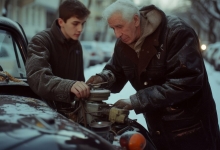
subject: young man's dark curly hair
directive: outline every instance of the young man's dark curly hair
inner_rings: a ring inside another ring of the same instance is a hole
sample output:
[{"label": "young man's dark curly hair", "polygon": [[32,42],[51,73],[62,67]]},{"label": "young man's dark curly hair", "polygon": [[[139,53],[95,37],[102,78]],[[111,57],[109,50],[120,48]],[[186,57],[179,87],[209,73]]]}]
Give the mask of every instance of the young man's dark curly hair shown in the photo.
[{"label": "young man's dark curly hair", "polygon": [[63,1],[59,7],[59,18],[63,19],[65,23],[69,18],[74,17],[75,17],[79,19],[82,19],[86,17],[90,14],[90,11],[86,8],[84,4],[78,0],[67,0]]}]

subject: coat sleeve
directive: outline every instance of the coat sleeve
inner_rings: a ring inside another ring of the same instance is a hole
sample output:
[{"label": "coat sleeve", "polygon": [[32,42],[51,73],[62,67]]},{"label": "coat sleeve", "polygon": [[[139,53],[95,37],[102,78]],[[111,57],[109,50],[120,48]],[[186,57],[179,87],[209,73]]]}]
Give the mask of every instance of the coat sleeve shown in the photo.
[{"label": "coat sleeve", "polygon": [[104,68],[104,70],[110,70],[114,75],[114,79],[115,77],[114,83],[112,83],[109,89],[110,89],[112,93],[119,93],[123,88],[128,81],[123,71],[119,60],[120,60],[120,57],[118,56],[122,55],[119,53],[121,53],[120,48],[118,50],[117,46],[118,42],[117,40],[113,55],[110,60],[109,60]]},{"label": "coat sleeve", "polygon": [[184,27],[177,30],[170,31],[170,38],[167,43],[166,70],[166,81],[161,85],[156,85],[143,89],[139,91],[134,95],[130,96],[131,102],[133,106],[135,111],[137,114],[170,106],[177,104],[191,98],[202,88],[203,84],[204,72],[205,72],[203,59],[200,52],[199,44],[198,39],[193,29]]},{"label": "coat sleeve", "polygon": [[46,42],[41,39],[40,35],[36,35],[30,42],[28,46],[28,54],[26,63],[26,67],[27,77],[28,83],[32,90],[42,98],[46,100],[52,100],[66,102],[70,102],[71,100],[71,88],[75,81],[66,79],[63,79],[53,74],[49,61],[50,57],[50,53],[48,44],[46,44]]}]

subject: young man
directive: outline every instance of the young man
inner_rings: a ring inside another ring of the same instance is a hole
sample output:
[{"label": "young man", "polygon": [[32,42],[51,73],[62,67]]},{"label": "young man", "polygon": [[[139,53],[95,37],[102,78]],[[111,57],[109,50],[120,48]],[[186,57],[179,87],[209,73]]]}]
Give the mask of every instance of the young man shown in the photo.
[{"label": "young man", "polygon": [[110,84],[105,88],[109,88],[114,93],[120,92],[128,80],[138,93],[132,95],[127,99],[122,99],[116,102],[113,106],[124,109],[133,110],[138,114],[143,112],[149,131],[154,142],[158,150],[215,150],[219,149],[219,128],[215,104],[209,84],[207,75],[200,49],[199,41],[197,36],[193,29],[187,25],[184,21],[174,16],[167,16],[160,10],[153,5],[144,7],[139,10],[130,0],[118,0],[105,9],[102,16],[107,20],[108,24],[114,31],[115,35],[118,39],[115,45],[114,53],[112,57],[108,62],[101,73],[94,75],[86,83],[97,83],[106,81]]},{"label": "young man", "polygon": [[52,107],[67,116],[69,112],[73,111],[71,104],[75,96],[79,98],[84,98],[88,97],[90,93],[90,89],[85,83],[83,63],[83,54],[80,42],[77,40],[82,32],[83,27],[90,12],[80,1],[76,0],[65,0],[59,7],[59,18],[55,20],[50,29],[45,30],[35,35],[31,40],[28,46],[28,57],[26,63],[26,68],[28,83],[33,91],[37,94],[43,99]]}]

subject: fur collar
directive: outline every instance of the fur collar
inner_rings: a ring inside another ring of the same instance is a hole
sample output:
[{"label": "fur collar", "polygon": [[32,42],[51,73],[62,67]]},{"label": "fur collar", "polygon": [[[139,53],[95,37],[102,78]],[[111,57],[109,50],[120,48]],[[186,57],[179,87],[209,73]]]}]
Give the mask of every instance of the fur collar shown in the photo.
[{"label": "fur collar", "polygon": [[[162,20],[162,15],[159,10],[155,9],[151,10],[144,10],[140,11],[140,19],[141,33],[140,37],[137,41],[136,43],[133,43],[129,45],[132,49],[134,49],[137,54],[139,54],[142,45],[146,37],[150,35],[157,29],[160,24]],[[138,56],[139,58],[139,55]]]}]

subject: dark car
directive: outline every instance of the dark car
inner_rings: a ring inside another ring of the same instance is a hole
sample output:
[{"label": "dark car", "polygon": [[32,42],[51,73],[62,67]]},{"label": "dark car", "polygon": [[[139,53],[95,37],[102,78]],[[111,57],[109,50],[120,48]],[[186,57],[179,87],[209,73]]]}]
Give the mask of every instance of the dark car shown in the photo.
[{"label": "dark car", "polygon": [[[82,108],[88,111],[79,111],[78,115],[81,121],[74,122],[51,108],[39,97],[31,90],[27,82],[26,76],[25,65],[27,54],[27,46],[28,42],[21,26],[16,22],[4,17],[0,17],[0,150],[7,150],[52,149],[54,150],[59,149],[65,150],[69,149],[80,150],[94,150],[129,149],[137,145],[148,150],[155,150],[154,146],[150,139],[146,129],[135,121],[128,118],[128,113],[114,108],[101,100],[106,100],[106,94],[109,95],[110,91],[103,89],[95,89],[95,85],[91,90],[92,97],[85,102]],[[140,139],[135,141],[135,138],[130,138],[134,135]],[[73,101],[73,105],[75,105],[75,101]],[[142,139],[142,144],[139,140]]]},{"label": "dark car", "polygon": [[78,124],[70,121],[66,118],[52,110],[43,102],[33,98],[18,96],[4,95],[0,95],[0,150],[7,149],[19,150],[32,149],[37,149],[46,150],[51,149],[55,150],[62,149],[85,150],[93,149],[96,150],[100,150],[104,148],[109,149],[117,149],[113,145],[99,136],[88,130],[84,128]]}]

